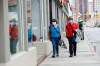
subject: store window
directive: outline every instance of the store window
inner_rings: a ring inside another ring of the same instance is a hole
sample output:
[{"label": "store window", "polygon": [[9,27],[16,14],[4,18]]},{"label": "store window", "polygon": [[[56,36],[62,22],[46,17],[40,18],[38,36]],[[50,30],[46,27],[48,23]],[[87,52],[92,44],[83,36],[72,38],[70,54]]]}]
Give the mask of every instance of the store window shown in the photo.
[{"label": "store window", "polygon": [[31,0],[27,0],[27,22],[28,34],[28,46],[31,47],[33,46],[32,43],[34,40],[33,39],[32,26],[32,13],[31,4]]},{"label": "store window", "polygon": [[21,37],[20,33],[21,34],[19,29],[20,29],[21,24],[20,23],[21,21],[19,19],[19,12],[20,8],[19,10],[18,7],[19,3],[18,5],[19,0],[8,0],[8,4],[9,14],[9,33],[10,39],[9,37],[10,41],[10,51],[12,55],[18,53],[16,52],[20,52],[22,50],[22,46],[20,41],[18,40],[20,40],[19,37],[20,35]]},{"label": "store window", "polygon": [[44,23],[42,13],[43,15],[42,10],[42,3],[41,5],[42,1],[43,0],[37,1],[39,0],[33,1],[35,0],[31,0],[32,6],[32,22],[33,36],[33,40],[36,41],[43,41],[43,33],[44,35],[43,26],[44,28],[43,23]]}]

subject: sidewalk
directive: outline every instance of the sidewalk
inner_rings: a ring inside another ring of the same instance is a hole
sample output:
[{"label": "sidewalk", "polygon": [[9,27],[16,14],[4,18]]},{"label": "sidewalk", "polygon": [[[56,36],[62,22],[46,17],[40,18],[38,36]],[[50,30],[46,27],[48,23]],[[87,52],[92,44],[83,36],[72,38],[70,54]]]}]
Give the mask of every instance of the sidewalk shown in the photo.
[{"label": "sidewalk", "polygon": [[[70,59],[68,49],[66,50],[62,48],[60,48],[60,53],[59,57],[54,58],[50,57],[52,56],[52,52],[51,55],[50,55],[45,59],[46,60],[42,62],[39,66],[100,66],[100,58],[99,58],[93,54],[91,50],[90,49],[89,44],[88,46],[87,40],[83,40],[85,41],[80,41],[82,42],[78,43],[77,48],[77,56],[75,56],[71,58]],[[68,44],[67,39],[65,39],[67,46]]]}]

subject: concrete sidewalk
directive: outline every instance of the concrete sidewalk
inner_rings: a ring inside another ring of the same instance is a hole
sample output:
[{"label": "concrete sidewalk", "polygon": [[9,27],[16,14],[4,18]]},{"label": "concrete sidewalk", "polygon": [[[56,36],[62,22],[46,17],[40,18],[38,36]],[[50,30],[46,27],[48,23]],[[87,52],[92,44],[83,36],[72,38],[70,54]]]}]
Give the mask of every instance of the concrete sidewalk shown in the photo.
[{"label": "concrete sidewalk", "polygon": [[[54,58],[50,57],[52,56],[52,52],[51,55],[50,55],[45,59],[46,60],[42,62],[39,66],[100,66],[100,58],[99,58],[93,54],[87,42],[87,40],[83,40],[85,41],[80,41],[82,42],[78,43],[77,48],[77,56],[75,56],[71,58],[69,56],[68,48],[67,50],[62,48],[60,48],[60,53],[59,57]],[[66,37],[65,40],[68,47],[68,43]]]}]

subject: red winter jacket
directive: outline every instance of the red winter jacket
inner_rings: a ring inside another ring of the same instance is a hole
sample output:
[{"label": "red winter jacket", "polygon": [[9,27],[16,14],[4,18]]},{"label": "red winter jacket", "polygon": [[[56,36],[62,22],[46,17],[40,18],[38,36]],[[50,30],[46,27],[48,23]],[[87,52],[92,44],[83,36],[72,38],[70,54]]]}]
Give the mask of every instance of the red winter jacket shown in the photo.
[{"label": "red winter jacket", "polygon": [[[73,30],[76,30],[78,28],[78,24],[76,23],[75,22],[72,25],[68,24],[66,25],[66,30],[67,32],[66,33],[67,35],[66,35],[67,37],[72,37],[73,36],[73,31],[72,31],[72,28],[73,28]],[[72,27],[71,27],[72,26]]]},{"label": "red winter jacket", "polygon": [[11,39],[18,39],[18,27],[16,25],[15,27],[10,25],[9,27],[10,35]]}]

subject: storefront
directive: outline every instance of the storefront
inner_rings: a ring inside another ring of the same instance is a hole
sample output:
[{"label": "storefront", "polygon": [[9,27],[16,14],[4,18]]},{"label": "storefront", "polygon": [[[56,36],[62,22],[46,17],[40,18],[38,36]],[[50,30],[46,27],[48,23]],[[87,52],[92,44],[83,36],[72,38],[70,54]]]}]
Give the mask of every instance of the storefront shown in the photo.
[{"label": "storefront", "polygon": [[40,57],[38,56],[42,57],[40,56],[46,57],[49,53],[50,55],[50,53],[52,50],[52,45],[50,41],[48,39],[48,28],[50,24],[49,8],[49,0],[32,0],[32,6],[35,6],[33,7],[32,8],[32,22],[33,20],[32,24],[33,28],[32,26],[33,32],[33,33],[36,37],[37,38],[36,41],[33,42],[33,47],[34,45],[37,49],[37,56]]},{"label": "storefront", "polygon": [[38,55],[48,55],[51,51],[51,49],[52,45],[50,41],[46,41],[48,40],[48,28],[50,24],[49,13],[49,0],[17,0],[1,0],[0,3],[0,8],[1,8],[0,12],[0,16],[3,16],[1,17],[0,18],[0,31],[1,29],[0,36],[0,66],[36,66],[37,64],[37,59]]},{"label": "storefront", "polygon": [[[60,25],[61,23],[62,17],[62,13],[61,9],[57,7],[57,1],[53,0],[1,0],[0,3],[0,21],[0,54],[0,66],[36,66],[37,64],[38,55],[39,56],[43,56],[44,54],[45,58],[52,50],[52,45],[50,41],[48,39],[48,28],[50,24],[50,21],[54,18],[58,20]],[[59,15],[59,19],[58,17]],[[50,7],[52,8],[49,8]]]},{"label": "storefront", "polygon": [[32,0],[32,6],[35,6],[33,7],[32,8],[32,16],[33,14],[32,19],[33,23],[32,21],[33,30],[33,34],[36,36],[37,40],[35,41],[44,41],[48,39],[47,32],[49,24],[47,23],[50,23],[49,18],[49,0],[42,0],[44,1],[40,0],[39,1],[37,0]]},{"label": "storefront", "polygon": [[[32,27],[32,11],[31,7],[32,9],[31,4],[31,0],[25,0],[27,1],[19,0],[8,0],[8,8],[9,12],[8,10],[9,16],[9,32],[10,46],[10,51],[12,55],[17,53],[21,51],[28,50],[29,46],[30,47],[34,46],[32,44],[32,30],[33,32]],[[25,48],[26,46],[27,48]]]},{"label": "storefront", "polygon": [[28,29],[32,27],[31,20],[32,16],[31,18],[32,14],[31,16],[31,3],[30,1],[32,0],[1,0],[0,3],[0,17],[1,15],[0,20],[0,31],[1,29],[0,34],[0,66],[33,66],[31,65],[36,66],[37,64],[37,59],[36,48],[32,46],[32,38],[30,41],[31,43],[31,45],[30,45],[28,37]]}]

